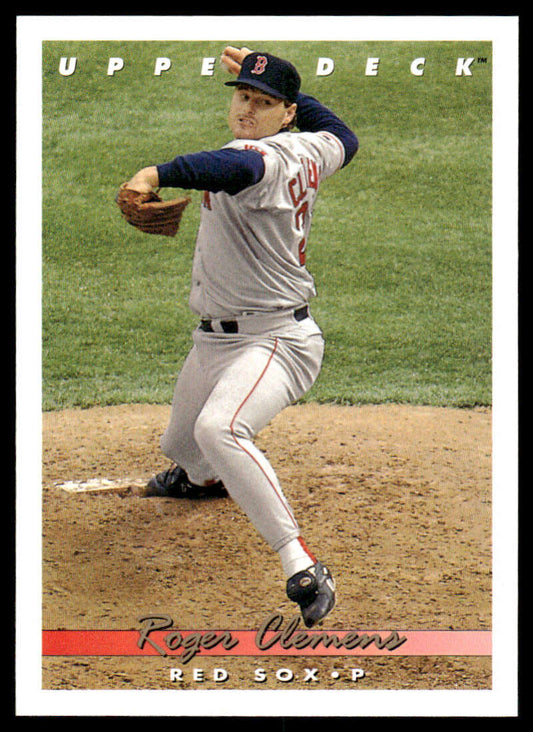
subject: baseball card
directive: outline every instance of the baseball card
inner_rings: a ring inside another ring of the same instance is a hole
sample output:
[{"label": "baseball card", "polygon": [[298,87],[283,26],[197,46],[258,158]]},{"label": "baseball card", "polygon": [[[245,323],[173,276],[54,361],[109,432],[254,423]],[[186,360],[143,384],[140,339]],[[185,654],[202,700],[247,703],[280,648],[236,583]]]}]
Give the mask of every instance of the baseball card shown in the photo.
[{"label": "baseball card", "polygon": [[16,486],[17,558],[16,715],[21,716],[312,717],[517,716],[517,526],[518,16],[43,16],[17,17],[17,363]]}]

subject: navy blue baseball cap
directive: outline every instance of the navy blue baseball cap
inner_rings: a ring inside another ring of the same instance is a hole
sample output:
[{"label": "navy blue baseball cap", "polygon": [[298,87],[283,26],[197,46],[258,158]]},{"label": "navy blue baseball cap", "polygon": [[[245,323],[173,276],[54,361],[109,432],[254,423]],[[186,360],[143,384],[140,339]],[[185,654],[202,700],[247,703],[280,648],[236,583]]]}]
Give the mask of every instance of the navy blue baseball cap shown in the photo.
[{"label": "navy blue baseball cap", "polygon": [[228,87],[243,84],[256,88],[274,97],[282,99],[292,103],[296,102],[297,96],[300,88],[301,80],[296,68],[290,62],[267,53],[261,52],[253,52],[244,58],[239,75],[236,79],[225,83]]}]

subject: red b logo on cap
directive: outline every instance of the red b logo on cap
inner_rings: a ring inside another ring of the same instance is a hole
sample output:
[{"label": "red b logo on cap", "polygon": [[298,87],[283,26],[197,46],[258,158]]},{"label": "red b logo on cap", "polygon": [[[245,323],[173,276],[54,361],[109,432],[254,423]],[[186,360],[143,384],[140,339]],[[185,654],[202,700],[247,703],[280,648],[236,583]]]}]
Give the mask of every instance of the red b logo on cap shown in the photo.
[{"label": "red b logo on cap", "polygon": [[260,75],[264,72],[267,64],[269,60],[264,56],[257,56],[255,67],[251,71],[252,74]]}]

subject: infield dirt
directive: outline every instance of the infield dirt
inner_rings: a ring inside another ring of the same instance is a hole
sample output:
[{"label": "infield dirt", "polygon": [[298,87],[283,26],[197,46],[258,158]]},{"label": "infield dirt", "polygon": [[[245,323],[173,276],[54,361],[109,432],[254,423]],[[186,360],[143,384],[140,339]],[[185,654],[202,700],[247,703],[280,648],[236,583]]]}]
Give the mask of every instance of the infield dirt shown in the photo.
[{"label": "infield dirt", "polygon": [[[352,629],[491,630],[491,409],[467,410],[393,405],[352,407],[309,404],[287,408],[255,440],[276,469],[309,546],[334,571],[339,601],[323,627],[339,632]],[[43,413],[43,629],[123,630],[137,628],[140,614],[168,613],[180,629],[256,629],[271,614],[278,611],[288,620],[295,615],[295,606],[287,600],[279,562],[231,499],[182,500],[141,497],[132,491],[68,494],[57,485],[67,481],[99,478],[144,480],[168,465],[158,446],[170,412],[168,406],[138,405]],[[206,674],[200,684],[192,679],[192,664],[183,665],[183,682],[171,682],[169,669],[180,665],[178,656],[122,657],[51,656],[43,657],[43,689],[205,689],[222,687],[212,679],[212,669],[222,666],[229,672],[224,689],[311,688],[301,671],[310,665],[309,658],[207,657],[199,654],[194,661]],[[311,659],[320,680],[312,688],[353,688],[348,669],[362,667],[366,675],[356,683],[359,689],[491,689],[491,658],[487,656],[341,657]],[[288,685],[276,679],[274,671],[289,666],[296,676]],[[260,685],[253,678],[256,667],[265,669],[268,679]]]}]

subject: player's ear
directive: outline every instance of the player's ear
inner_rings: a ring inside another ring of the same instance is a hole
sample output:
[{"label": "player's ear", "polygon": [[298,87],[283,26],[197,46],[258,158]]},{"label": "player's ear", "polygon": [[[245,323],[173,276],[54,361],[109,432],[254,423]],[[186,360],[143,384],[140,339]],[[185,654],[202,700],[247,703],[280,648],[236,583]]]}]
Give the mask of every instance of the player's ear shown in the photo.
[{"label": "player's ear", "polygon": [[288,107],[286,109],[286,115],[285,122],[284,126],[290,125],[295,119],[297,107],[297,103],[293,103]]}]

